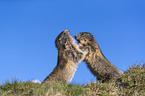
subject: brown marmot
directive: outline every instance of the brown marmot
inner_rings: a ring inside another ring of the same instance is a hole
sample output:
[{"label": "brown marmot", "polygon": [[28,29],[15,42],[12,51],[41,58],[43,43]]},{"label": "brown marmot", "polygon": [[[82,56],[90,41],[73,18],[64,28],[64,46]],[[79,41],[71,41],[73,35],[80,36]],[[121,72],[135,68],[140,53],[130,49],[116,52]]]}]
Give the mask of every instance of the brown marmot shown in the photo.
[{"label": "brown marmot", "polygon": [[60,81],[67,82],[67,83],[71,81],[73,77],[76,70],[76,68],[78,64],[78,63],[83,61],[85,57],[88,52],[86,49],[86,51],[82,51],[76,43],[75,45],[75,41],[71,36],[69,30],[64,30],[66,31],[61,32],[57,37],[55,41],[56,47],[58,51],[58,58],[57,65],[54,69],[52,73],[48,76],[46,78],[42,83],[49,83],[51,81]]},{"label": "brown marmot", "polygon": [[103,81],[101,82],[109,81],[112,77],[117,76],[122,73],[122,72],[108,61],[102,53],[99,47],[92,34],[87,32],[83,32],[81,33],[80,33],[76,35],[75,34],[75,39],[78,41],[79,45],[79,47],[82,51],[88,49],[88,53],[85,58],[84,60],[86,63],[91,72],[96,76],[98,81]]}]

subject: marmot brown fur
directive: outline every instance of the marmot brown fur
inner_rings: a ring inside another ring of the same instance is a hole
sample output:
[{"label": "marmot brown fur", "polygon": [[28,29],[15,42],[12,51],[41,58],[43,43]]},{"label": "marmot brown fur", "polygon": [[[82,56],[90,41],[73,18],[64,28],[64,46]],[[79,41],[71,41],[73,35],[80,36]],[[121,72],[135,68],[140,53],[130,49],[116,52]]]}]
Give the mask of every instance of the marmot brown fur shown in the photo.
[{"label": "marmot brown fur", "polygon": [[86,63],[91,72],[96,76],[98,81],[100,81],[104,82],[110,80],[112,77],[117,76],[122,73],[122,72],[109,62],[102,53],[99,47],[92,34],[87,32],[84,32],[80,33],[76,35],[75,34],[75,38],[78,42],[80,47],[79,48],[83,50],[84,50],[88,49],[88,53],[85,58],[84,60]]},{"label": "marmot brown fur", "polygon": [[61,32],[57,37],[55,41],[56,47],[58,51],[58,58],[57,65],[54,69],[52,73],[48,76],[46,78],[42,83],[49,83],[51,81],[57,81],[70,82],[72,79],[76,70],[77,64],[82,61],[83,61],[85,57],[88,52],[89,51],[81,51],[83,50],[79,49],[79,46],[75,44],[75,40],[71,37],[69,30],[64,30],[66,31]]}]

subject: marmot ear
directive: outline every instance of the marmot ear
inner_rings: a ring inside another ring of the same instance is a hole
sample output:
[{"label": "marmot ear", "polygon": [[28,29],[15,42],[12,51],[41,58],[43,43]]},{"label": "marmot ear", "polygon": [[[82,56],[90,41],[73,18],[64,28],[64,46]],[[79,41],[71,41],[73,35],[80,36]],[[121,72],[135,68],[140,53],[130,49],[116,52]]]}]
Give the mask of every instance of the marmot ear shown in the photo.
[{"label": "marmot ear", "polygon": [[94,38],[91,38],[90,41],[94,41]]},{"label": "marmot ear", "polygon": [[87,38],[86,36],[87,40],[88,41],[93,41],[93,37],[89,35],[88,36]]}]

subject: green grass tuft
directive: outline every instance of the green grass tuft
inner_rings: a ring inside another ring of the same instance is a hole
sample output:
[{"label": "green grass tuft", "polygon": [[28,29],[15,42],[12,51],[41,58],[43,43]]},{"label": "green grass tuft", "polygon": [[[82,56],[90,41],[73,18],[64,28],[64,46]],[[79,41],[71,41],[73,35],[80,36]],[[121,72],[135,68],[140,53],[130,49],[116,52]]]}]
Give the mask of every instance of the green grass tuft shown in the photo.
[{"label": "green grass tuft", "polygon": [[[145,64],[141,65],[138,65],[130,66],[128,70],[124,72],[125,73],[113,79],[107,83],[103,83],[99,82],[97,83],[93,83],[82,85],[72,84],[68,84],[61,82],[55,82],[48,84],[43,84],[35,83],[30,81],[24,82],[19,81],[16,79],[12,79],[12,81],[7,80],[4,84],[0,85],[0,96],[97,96],[120,96],[145,96]],[[121,78],[123,79],[123,83],[127,83],[130,85],[126,87],[128,88],[118,86],[116,83],[116,78]]]}]

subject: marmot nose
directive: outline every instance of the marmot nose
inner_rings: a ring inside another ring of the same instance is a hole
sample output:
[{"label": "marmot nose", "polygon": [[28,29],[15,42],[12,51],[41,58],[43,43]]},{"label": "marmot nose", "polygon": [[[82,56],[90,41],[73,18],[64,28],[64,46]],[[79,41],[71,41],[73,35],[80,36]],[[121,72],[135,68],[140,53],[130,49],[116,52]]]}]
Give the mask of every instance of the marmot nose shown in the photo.
[{"label": "marmot nose", "polygon": [[76,40],[79,40],[80,36],[80,34],[79,36],[78,34],[74,36]]},{"label": "marmot nose", "polygon": [[64,29],[64,33],[69,34],[70,34],[70,32],[67,28],[65,31]]}]

